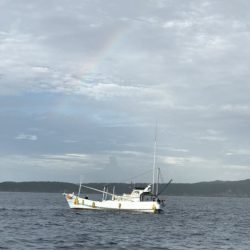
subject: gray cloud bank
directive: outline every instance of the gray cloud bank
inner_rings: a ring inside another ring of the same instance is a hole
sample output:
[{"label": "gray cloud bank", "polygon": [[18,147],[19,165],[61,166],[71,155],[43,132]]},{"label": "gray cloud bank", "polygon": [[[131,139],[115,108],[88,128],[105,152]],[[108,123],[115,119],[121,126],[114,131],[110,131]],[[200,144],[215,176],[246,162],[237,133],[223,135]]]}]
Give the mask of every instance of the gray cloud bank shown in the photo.
[{"label": "gray cloud bank", "polygon": [[[190,182],[215,179],[230,180],[250,178],[250,153],[249,136],[250,101],[249,97],[250,89],[249,79],[250,5],[247,1],[163,1],[159,0],[113,1],[38,1],[25,0],[15,1],[1,0],[0,5],[0,78],[0,181],[11,180],[50,180],[77,181],[82,174],[84,181],[121,181],[151,169],[153,161],[153,144],[155,119],[159,122],[157,163],[166,174],[166,179],[171,178],[178,182]],[[144,176],[140,181],[151,181],[151,176]]]}]

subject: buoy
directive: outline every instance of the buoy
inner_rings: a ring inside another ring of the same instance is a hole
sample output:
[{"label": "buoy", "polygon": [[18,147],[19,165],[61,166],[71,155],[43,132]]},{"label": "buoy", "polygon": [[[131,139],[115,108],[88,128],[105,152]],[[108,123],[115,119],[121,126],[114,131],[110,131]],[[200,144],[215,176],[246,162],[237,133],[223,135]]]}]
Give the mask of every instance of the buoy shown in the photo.
[{"label": "buoy", "polygon": [[78,205],[79,203],[77,196],[74,201],[74,205]]},{"label": "buoy", "polygon": [[156,208],[155,204],[153,204],[152,209],[155,214],[156,212]]}]

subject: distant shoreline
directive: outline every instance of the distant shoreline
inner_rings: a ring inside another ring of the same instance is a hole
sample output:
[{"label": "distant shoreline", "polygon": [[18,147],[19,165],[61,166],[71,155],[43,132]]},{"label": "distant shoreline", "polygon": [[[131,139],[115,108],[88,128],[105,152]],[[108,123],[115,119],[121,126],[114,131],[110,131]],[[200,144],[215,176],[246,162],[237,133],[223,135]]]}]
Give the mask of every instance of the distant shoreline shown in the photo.
[{"label": "distant shoreline", "polygon": [[[161,195],[178,196],[194,196],[217,197],[250,197],[250,179],[245,180],[235,181],[222,181],[202,182],[190,184],[184,183],[172,183]],[[65,182],[50,182],[39,181],[35,182],[4,182],[0,183],[0,192],[21,192],[44,193],[49,193],[78,192],[78,184],[69,183]],[[109,185],[111,191],[114,185],[116,192],[118,194],[126,193],[132,190],[134,184],[120,183],[86,183],[86,185],[100,189],[103,189],[103,186]],[[148,183],[140,183],[136,185],[145,186]],[[160,191],[164,186],[164,184],[160,184],[159,189]],[[92,193],[89,189],[87,192],[85,193]]]}]

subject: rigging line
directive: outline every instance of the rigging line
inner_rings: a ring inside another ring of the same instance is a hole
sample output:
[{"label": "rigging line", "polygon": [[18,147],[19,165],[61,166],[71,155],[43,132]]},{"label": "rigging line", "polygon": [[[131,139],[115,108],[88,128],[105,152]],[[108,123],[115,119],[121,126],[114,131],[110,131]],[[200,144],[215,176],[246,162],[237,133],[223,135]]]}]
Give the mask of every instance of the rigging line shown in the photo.
[{"label": "rigging line", "polygon": [[161,171],[160,175],[160,179],[162,183],[165,183],[164,177],[168,176],[166,174],[166,172],[163,167],[162,169],[161,167],[160,171]]},{"label": "rigging line", "polygon": [[[124,183],[125,181],[125,183],[134,179],[138,177],[145,176],[147,174],[151,173],[152,171],[153,170],[148,170],[146,171],[134,176],[127,179],[121,180],[120,183]],[[110,184],[106,184],[103,186],[108,187],[114,186],[114,183]]]},{"label": "rigging line", "polygon": [[158,197],[160,195],[167,189],[173,180],[171,179],[168,183],[164,185],[162,189],[160,190],[156,196]]},{"label": "rigging line", "polygon": [[161,183],[164,183],[165,182],[163,177],[164,176],[160,175],[160,179]]},{"label": "rigging line", "polygon": [[162,171],[161,169],[160,176],[160,182],[163,183],[165,182],[164,177],[164,173],[163,175]]},{"label": "rigging line", "polygon": [[135,176],[131,177],[127,179],[122,180],[121,182],[124,182],[131,181],[132,178],[132,180],[138,177],[145,176],[147,174],[152,172],[152,170],[146,170],[148,171],[142,172],[142,173]]}]

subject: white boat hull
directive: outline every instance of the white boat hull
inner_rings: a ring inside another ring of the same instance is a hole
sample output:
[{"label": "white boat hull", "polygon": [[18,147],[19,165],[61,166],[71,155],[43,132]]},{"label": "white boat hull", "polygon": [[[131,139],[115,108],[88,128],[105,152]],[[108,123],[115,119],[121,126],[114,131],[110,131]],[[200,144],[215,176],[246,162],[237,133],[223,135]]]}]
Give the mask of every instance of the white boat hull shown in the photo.
[{"label": "white boat hull", "polygon": [[70,194],[65,194],[66,199],[70,208],[73,209],[78,209],[99,210],[107,210],[128,211],[142,212],[151,213],[158,213],[162,211],[163,209],[163,204],[161,204],[156,201],[127,201],[109,200],[97,201],[83,198]]}]

